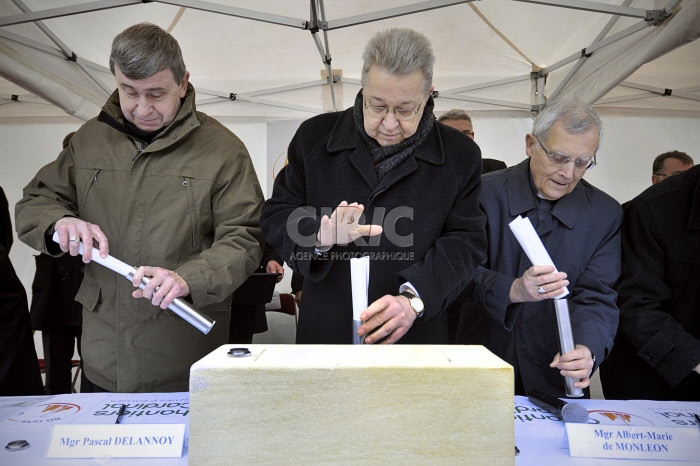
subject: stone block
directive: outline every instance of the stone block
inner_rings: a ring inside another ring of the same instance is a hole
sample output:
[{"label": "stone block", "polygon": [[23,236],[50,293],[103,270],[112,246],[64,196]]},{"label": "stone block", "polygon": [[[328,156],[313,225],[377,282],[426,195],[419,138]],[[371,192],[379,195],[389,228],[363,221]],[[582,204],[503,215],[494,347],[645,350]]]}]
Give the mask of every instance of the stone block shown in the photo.
[{"label": "stone block", "polygon": [[249,357],[231,357],[228,350],[241,345],[224,345],[193,365],[190,377],[189,463],[193,465],[268,464],[477,464],[491,465],[514,464],[513,368],[481,346],[379,345],[248,345]]}]

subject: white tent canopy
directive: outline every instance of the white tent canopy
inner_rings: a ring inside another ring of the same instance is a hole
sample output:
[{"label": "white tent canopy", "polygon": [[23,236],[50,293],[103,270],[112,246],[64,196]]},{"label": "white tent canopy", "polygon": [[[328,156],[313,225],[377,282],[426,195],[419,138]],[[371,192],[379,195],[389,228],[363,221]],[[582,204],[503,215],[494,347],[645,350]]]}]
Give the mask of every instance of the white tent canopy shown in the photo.
[{"label": "white tent canopy", "polygon": [[[242,139],[249,151],[264,190],[270,192],[273,173],[282,165],[287,144],[300,121],[322,112],[351,106],[358,91],[363,47],[374,32],[390,27],[409,27],[425,33],[433,45],[437,59],[434,74],[437,114],[452,108],[463,108],[476,118],[477,141],[486,157],[498,158],[512,165],[524,158],[524,137],[531,127],[531,115],[549,100],[574,95],[596,104],[604,123],[605,137],[598,155],[599,167],[586,173],[586,179],[624,203],[650,185],[651,160],[660,153],[675,148],[700,159],[700,40],[700,0],[478,0],[210,0],[149,1],[131,0],[0,0],[0,140],[3,144],[0,180],[12,207],[22,196],[22,189],[41,166],[57,157],[63,137],[97,112],[116,85],[107,67],[112,38],[128,26],[147,20],[169,30],[179,42],[197,94],[197,108],[218,119]],[[16,240],[10,257],[29,294],[34,273],[33,250]],[[320,71],[339,70],[332,90]],[[289,290],[286,277],[281,289]]]},{"label": "white tent canopy", "polygon": [[[624,108],[683,116],[700,116],[700,41],[692,42],[700,36],[700,2],[693,0],[529,0],[435,0],[418,2],[402,0],[223,0],[215,1],[66,0],[13,0],[0,4],[0,77],[0,117],[30,117],[69,114],[85,120],[96,115],[115,83],[107,67],[112,38],[126,27],[141,21],[153,22],[170,31],[180,42],[191,79],[198,92],[198,107],[214,116],[273,119],[300,118],[351,105],[359,87],[362,48],[375,31],[389,27],[410,27],[428,35],[437,55],[434,79],[437,112],[458,107],[473,112],[536,111],[549,99],[573,95],[601,107]],[[332,88],[320,73],[340,70]]]}]

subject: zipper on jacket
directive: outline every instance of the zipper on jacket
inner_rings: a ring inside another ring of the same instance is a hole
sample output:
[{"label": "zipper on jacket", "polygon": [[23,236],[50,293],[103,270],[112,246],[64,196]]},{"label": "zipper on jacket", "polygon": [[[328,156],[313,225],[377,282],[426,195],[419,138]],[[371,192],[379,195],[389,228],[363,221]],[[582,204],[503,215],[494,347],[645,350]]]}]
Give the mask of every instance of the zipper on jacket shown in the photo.
[{"label": "zipper on jacket", "polygon": [[192,247],[196,249],[200,247],[200,237],[199,224],[194,195],[192,191],[191,180],[186,177],[183,177],[182,185],[185,189],[189,207],[191,223],[192,223]]},{"label": "zipper on jacket", "polygon": [[132,157],[132,162],[135,162],[145,149],[146,148],[146,144],[142,141],[138,141],[141,142],[142,146],[137,152],[133,158]]},{"label": "zipper on jacket", "polygon": [[92,178],[88,183],[86,187],[82,201],[82,206],[80,207],[81,213],[85,208],[86,210],[87,202],[87,198],[93,186],[97,181],[100,174],[102,170],[100,169],[96,169],[93,174]]}]

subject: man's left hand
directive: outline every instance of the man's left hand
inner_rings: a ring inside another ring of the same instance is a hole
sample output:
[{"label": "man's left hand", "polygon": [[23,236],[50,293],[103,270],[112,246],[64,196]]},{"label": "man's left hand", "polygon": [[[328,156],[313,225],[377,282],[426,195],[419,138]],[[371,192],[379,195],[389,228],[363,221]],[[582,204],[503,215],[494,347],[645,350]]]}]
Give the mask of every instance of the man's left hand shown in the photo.
[{"label": "man's left hand", "polygon": [[135,287],[139,287],[141,280],[145,276],[151,279],[143,290],[139,289],[135,290],[131,295],[135,298],[145,298],[151,300],[153,305],[158,306],[162,309],[166,309],[172,303],[175,298],[187,296],[190,293],[189,288],[185,280],[173,271],[157,267],[141,266],[137,270],[132,282]]},{"label": "man's left hand", "polygon": [[393,344],[406,334],[416,318],[416,314],[410,306],[408,299],[403,296],[396,296],[386,295],[371,304],[368,308],[363,311],[360,318],[363,322],[358,331],[358,336],[365,336],[365,344],[372,344],[386,337],[387,338],[380,343],[385,344]]},{"label": "man's left hand", "polygon": [[561,356],[558,352],[550,365],[550,367],[559,369],[562,376],[568,377],[579,381],[574,382],[574,387],[581,389],[588,387],[590,384],[590,377],[592,373],[594,364],[592,352],[586,346],[582,345],[576,345],[575,349]]},{"label": "man's left hand", "polygon": [[284,273],[284,267],[277,262],[278,261],[271,260],[267,263],[266,268],[266,272],[269,273],[278,273],[280,274],[277,278],[276,282],[278,283],[283,279]]}]

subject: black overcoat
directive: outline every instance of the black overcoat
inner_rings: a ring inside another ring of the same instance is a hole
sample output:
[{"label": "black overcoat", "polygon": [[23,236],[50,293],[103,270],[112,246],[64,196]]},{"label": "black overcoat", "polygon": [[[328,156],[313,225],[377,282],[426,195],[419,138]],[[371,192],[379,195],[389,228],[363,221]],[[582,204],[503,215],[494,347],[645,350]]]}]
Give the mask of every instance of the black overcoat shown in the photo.
[{"label": "black overcoat", "polygon": [[622,229],[623,267],[619,285],[620,328],[612,353],[601,369],[601,376],[605,398],[691,400],[700,401],[700,375],[692,370],[700,363],[700,165],[683,173],[653,185],[628,204]]},{"label": "black overcoat", "polygon": [[[485,218],[478,205],[480,188],[481,160],[478,146],[459,132],[435,122],[426,140],[379,182],[371,155],[354,122],[352,108],[343,112],[320,115],[304,122],[299,128],[288,149],[288,164],[276,178],[272,197],[264,205],[260,223],[265,236],[291,268],[305,276],[297,337],[297,343],[351,343],[353,330],[350,267],[349,258],[370,254],[369,303],[387,294],[398,295],[400,285],[409,281],[425,302],[425,314],[416,321],[399,343],[447,344],[447,322],[444,310],[466,286],[485,253]],[[384,232],[378,237],[360,239],[351,245],[334,247],[325,256],[314,258],[315,238],[323,214],[329,215],[341,201],[357,202],[365,205],[365,224],[382,224]]]}]

